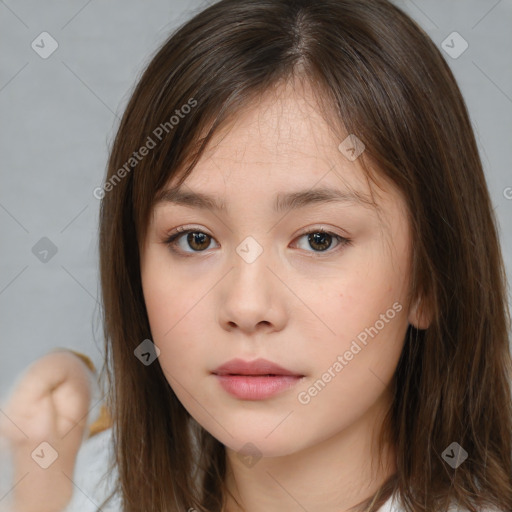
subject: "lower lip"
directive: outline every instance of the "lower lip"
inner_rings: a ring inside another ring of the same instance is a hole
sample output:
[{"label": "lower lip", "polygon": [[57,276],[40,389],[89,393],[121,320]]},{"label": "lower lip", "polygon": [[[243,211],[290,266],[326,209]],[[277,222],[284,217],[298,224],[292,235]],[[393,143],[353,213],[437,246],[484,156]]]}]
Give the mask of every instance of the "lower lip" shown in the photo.
[{"label": "lower lip", "polygon": [[282,375],[272,376],[257,376],[235,375],[215,375],[225,391],[238,398],[248,400],[260,400],[265,399],[291,388],[303,377],[299,376]]}]

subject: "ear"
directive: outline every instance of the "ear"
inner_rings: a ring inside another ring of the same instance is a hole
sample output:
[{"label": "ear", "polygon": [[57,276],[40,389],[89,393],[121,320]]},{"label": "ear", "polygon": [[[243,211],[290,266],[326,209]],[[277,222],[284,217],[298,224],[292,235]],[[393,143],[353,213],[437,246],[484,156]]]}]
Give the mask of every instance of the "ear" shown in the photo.
[{"label": "ear", "polygon": [[423,330],[428,328],[432,320],[432,312],[426,301],[420,297],[415,301],[412,304],[409,311],[408,322],[412,325],[417,329]]}]

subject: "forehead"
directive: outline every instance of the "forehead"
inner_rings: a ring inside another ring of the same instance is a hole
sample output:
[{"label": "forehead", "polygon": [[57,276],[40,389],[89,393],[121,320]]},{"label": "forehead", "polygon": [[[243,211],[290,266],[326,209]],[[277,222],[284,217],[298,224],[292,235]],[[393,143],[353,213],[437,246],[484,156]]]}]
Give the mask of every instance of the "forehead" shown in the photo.
[{"label": "forehead", "polygon": [[[224,188],[231,185],[241,191],[241,186],[249,181],[267,184],[268,190],[279,189],[314,187],[315,183],[357,189],[361,193],[369,193],[367,180],[358,162],[350,162],[338,148],[344,134],[336,133],[324,119],[312,90],[306,86],[298,87],[287,83],[267,92],[238,112],[222,127],[215,132],[206,149],[186,181],[188,185],[207,189],[213,193],[221,194]],[[169,181],[168,187],[177,182],[177,176]]]},{"label": "forehead", "polygon": [[229,215],[277,213],[293,208],[331,202],[316,191],[323,188],[333,190],[349,199],[337,203],[349,207],[356,206],[372,209],[379,218],[402,216],[405,211],[404,200],[395,185],[370,167],[371,181],[361,164],[361,158],[351,161],[338,147],[347,134],[325,121],[314,93],[307,85],[297,87],[287,83],[262,95],[240,110],[216,131],[195,167],[176,192],[179,174],[170,179],[153,200],[153,216],[175,204]]},{"label": "forehead", "polygon": [[310,162],[336,155],[339,136],[333,133],[321,115],[320,109],[313,92],[307,85],[297,86],[287,83],[268,91],[233,116],[231,122],[217,133],[213,137],[205,157],[218,161],[230,161],[258,163],[268,166],[277,161],[281,164],[289,160],[305,159]]}]

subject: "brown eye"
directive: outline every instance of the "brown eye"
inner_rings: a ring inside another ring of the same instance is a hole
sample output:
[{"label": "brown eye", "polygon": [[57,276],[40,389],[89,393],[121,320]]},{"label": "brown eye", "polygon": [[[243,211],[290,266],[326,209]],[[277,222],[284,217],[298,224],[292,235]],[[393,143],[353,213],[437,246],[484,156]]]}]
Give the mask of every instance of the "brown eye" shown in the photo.
[{"label": "brown eye", "polygon": [[[163,241],[169,248],[172,252],[186,256],[190,256],[196,253],[204,252],[209,249],[212,241],[216,242],[212,236],[202,231],[195,229],[187,229],[179,228],[165,240]],[[306,247],[300,247],[300,243],[298,244],[301,249],[314,254],[323,253],[330,254],[343,247],[351,244],[351,240],[334,233],[326,231],[322,229],[306,232],[298,238],[299,240],[307,238]],[[333,247],[333,239],[336,243],[333,250],[328,250]]]},{"label": "brown eye", "polygon": [[205,233],[201,232],[194,232],[196,231],[188,233],[186,238],[188,243],[190,247],[196,251],[201,251],[207,249],[210,244],[211,237]]},{"label": "brown eye", "polygon": [[164,242],[172,251],[191,254],[199,252],[203,252],[208,249],[213,239],[210,235],[199,230],[189,229],[178,229],[177,232],[168,237]]},{"label": "brown eye", "polygon": [[[299,242],[298,247],[309,252],[318,253],[327,252],[332,253],[337,249],[350,244],[352,241],[335,233],[329,232],[322,229],[318,229],[316,230],[304,233],[299,238],[299,240],[303,239],[307,242],[301,247]],[[336,243],[333,250],[329,250],[333,245],[333,239]]]},{"label": "brown eye", "polygon": [[318,232],[316,233],[312,233],[308,235],[308,242],[313,249],[320,251],[324,251],[330,247],[332,243],[332,238],[333,238],[330,234],[323,232]]}]

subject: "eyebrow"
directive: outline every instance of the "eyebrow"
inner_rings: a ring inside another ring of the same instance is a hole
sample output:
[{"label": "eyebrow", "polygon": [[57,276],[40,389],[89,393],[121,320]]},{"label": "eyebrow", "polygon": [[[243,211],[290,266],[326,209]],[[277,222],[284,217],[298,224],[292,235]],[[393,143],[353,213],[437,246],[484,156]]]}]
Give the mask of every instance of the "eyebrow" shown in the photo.
[{"label": "eyebrow", "polygon": [[[275,197],[273,208],[277,212],[288,211],[303,208],[312,205],[322,203],[351,203],[364,206],[374,206],[374,201],[366,195],[354,190],[339,190],[334,188],[320,187],[320,188],[300,190],[294,192],[278,193]],[[155,200],[155,205],[164,204],[168,203],[202,209],[227,212],[226,204],[218,199],[217,197],[198,192],[184,190],[179,187],[164,190],[158,194]]]}]

